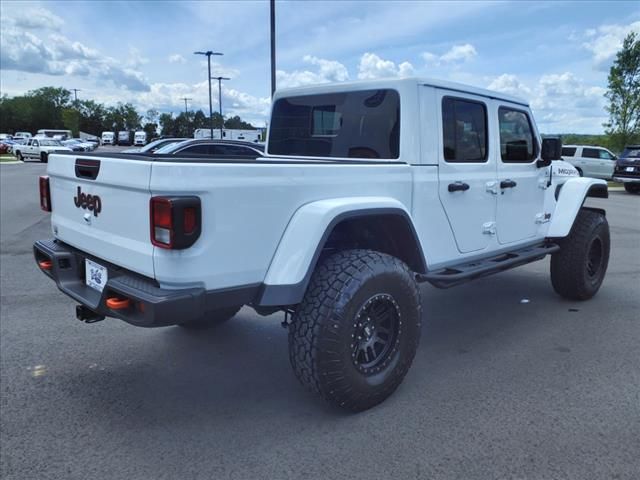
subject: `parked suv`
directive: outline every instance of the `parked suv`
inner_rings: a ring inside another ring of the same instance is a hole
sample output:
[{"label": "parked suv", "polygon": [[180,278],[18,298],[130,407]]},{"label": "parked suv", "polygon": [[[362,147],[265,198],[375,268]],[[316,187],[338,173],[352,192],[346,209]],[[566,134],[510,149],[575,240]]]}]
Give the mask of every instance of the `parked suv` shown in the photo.
[{"label": "parked suv", "polygon": [[606,148],[597,146],[579,145],[566,145],[562,147],[562,158],[576,168],[581,176],[594,178],[611,179],[614,169],[617,157]]},{"label": "parked suv", "polygon": [[617,161],[614,174],[614,181],[623,183],[626,191],[630,193],[640,193],[640,145],[628,145],[624,150],[620,157]]}]

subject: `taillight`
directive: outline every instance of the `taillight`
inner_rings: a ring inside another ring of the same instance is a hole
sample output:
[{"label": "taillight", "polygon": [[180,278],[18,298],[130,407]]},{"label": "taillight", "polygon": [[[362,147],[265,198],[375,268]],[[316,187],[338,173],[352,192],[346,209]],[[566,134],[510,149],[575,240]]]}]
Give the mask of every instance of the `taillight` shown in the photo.
[{"label": "taillight", "polygon": [[168,249],[184,249],[193,245],[200,235],[201,229],[201,205],[199,197],[190,196],[188,197],[153,197],[150,202],[150,232],[152,244],[158,247]]},{"label": "taillight", "polygon": [[39,189],[40,203],[41,209],[47,212],[52,212],[51,204],[50,185],[48,176],[39,176]]}]

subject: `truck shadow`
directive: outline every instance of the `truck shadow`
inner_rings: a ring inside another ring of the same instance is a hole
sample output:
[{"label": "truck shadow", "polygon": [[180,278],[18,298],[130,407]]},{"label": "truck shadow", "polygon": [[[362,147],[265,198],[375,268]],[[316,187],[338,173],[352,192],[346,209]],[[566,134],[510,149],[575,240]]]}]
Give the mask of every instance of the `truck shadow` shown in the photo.
[{"label": "truck shadow", "polygon": [[[286,331],[281,327],[282,315],[278,314],[265,318],[259,317],[246,307],[231,321],[212,330],[189,331],[176,327],[144,332],[155,337],[146,351],[137,351],[125,358],[115,358],[108,369],[83,372],[78,380],[84,388],[74,389],[74,380],[69,383],[74,390],[72,397],[101,412],[101,416],[111,422],[123,421],[132,427],[188,422],[224,422],[242,417],[255,418],[285,409],[291,416],[340,417],[340,413],[304,391],[292,374],[288,360]],[[545,274],[512,272],[445,291],[424,286],[423,290],[424,320],[422,341],[413,366],[399,392],[372,412],[383,410],[406,395],[426,397],[432,385],[447,382],[457,369],[474,368],[482,370],[482,362],[553,322],[553,318],[545,315],[546,310],[566,314],[568,303],[561,300],[552,291]],[[83,398],[82,391],[91,392],[88,398]],[[529,303],[520,303],[525,296]]]}]

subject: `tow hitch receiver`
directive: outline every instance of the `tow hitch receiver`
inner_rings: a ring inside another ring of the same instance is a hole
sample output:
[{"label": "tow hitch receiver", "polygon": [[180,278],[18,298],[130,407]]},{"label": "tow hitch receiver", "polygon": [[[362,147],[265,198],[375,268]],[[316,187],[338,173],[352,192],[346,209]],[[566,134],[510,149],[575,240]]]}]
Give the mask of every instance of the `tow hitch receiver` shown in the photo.
[{"label": "tow hitch receiver", "polygon": [[105,319],[105,316],[100,315],[87,307],[83,305],[76,305],[76,317],[77,319],[86,323],[93,323],[101,321]]}]

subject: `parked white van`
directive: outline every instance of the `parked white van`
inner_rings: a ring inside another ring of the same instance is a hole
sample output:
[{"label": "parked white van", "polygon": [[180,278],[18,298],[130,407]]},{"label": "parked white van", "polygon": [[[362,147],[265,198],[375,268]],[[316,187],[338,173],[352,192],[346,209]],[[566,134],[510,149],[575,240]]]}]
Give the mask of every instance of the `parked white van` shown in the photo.
[{"label": "parked white van", "polygon": [[137,146],[142,146],[146,145],[147,141],[147,136],[146,132],[142,131],[136,131],[134,135],[134,145]]},{"label": "parked white van", "polygon": [[113,132],[107,131],[109,132],[103,132],[101,138],[102,145],[114,145],[115,143],[115,133]]}]

